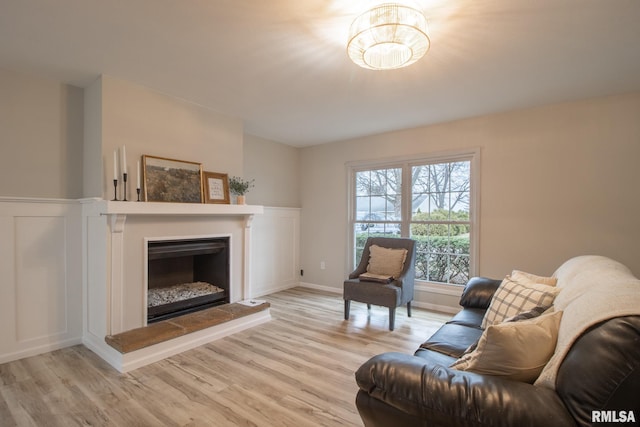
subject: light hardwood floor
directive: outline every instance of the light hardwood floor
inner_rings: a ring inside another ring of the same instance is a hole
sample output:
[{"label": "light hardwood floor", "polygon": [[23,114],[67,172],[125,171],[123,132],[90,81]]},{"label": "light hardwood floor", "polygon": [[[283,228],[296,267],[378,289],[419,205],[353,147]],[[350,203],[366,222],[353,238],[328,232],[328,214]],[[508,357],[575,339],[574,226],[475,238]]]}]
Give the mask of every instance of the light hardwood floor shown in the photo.
[{"label": "light hardwood floor", "polygon": [[353,373],[362,363],[375,354],[388,351],[411,353],[451,316],[414,308],[411,319],[406,316],[406,308],[397,309],[395,332],[388,331],[388,310],[374,306],[369,313],[365,304],[352,303],[350,321],[343,321],[343,302],[341,296],[302,288],[296,288],[264,297],[271,305],[272,321],[125,374],[120,374],[82,345],[0,365],[0,426],[296,426],[362,426],[354,401],[357,388]]}]

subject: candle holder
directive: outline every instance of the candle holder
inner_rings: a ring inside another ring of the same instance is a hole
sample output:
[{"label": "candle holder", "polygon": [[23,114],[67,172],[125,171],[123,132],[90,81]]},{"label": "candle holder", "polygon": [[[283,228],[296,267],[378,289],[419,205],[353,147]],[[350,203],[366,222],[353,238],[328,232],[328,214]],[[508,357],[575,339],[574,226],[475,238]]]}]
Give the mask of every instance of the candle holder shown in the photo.
[{"label": "candle holder", "polygon": [[127,172],[123,173],[123,190],[124,196],[123,201],[127,201],[127,173],[125,173]]},{"label": "candle holder", "polygon": [[117,191],[118,181],[117,179],[113,179],[114,189],[114,199],[111,201],[117,201]]},{"label": "candle holder", "polygon": [[139,188],[136,189],[137,195],[137,200],[138,202],[142,201],[140,199],[141,189]]}]

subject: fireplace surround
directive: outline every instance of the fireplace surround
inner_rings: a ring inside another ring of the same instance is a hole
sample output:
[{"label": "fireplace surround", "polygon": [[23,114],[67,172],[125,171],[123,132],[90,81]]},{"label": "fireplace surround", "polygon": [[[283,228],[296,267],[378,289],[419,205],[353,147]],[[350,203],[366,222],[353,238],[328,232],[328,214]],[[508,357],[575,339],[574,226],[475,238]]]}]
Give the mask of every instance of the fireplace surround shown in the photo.
[{"label": "fireplace surround", "polygon": [[[191,240],[205,237],[228,238],[229,276],[228,285],[213,284],[222,289],[227,285],[225,301],[236,303],[252,297],[251,274],[252,257],[251,228],[254,216],[264,213],[263,206],[247,205],[234,205],[134,202],[87,200],[83,206],[87,236],[86,308],[84,325],[83,343],[119,371],[125,372],[270,320],[268,310],[221,324],[132,352],[122,354],[105,342],[105,337],[147,327],[154,327],[164,322],[148,323],[147,314],[147,244],[152,241]],[[196,281],[208,282],[213,280],[196,279]]]}]

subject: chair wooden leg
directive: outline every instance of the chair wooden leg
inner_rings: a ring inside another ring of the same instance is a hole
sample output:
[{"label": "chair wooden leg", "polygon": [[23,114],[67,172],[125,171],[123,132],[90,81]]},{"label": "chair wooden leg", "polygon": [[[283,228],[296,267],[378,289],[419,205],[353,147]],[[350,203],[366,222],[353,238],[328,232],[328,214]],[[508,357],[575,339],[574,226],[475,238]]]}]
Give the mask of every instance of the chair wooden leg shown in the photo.
[{"label": "chair wooden leg", "polygon": [[344,300],[344,319],[347,320],[349,319],[350,307],[350,300]]},{"label": "chair wooden leg", "polygon": [[407,304],[407,313],[408,317],[411,317],[411,302],[410,300]]},{"label": "chair wooden leg", "polygon": [[370,310],[371,308],[371,304],[367,304],[367,309]]},{"label": "chair wooden leg", "polygon": [[394,330],[395,324],[395,307],[389,307],[389,330],[392,331]]}]

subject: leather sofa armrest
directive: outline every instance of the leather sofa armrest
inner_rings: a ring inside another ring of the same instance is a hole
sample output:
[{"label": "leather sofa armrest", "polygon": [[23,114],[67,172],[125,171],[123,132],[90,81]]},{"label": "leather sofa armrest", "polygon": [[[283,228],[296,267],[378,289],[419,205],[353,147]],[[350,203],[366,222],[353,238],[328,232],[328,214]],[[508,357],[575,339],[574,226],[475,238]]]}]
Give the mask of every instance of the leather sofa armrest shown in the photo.
[{"label": "leather sofa armrest", "polygon": [[492,297],[502,282],[503,281],[484,277],[472,277],[467,283],[461,296],[459,304],[466,308],[474,308],[487,309],[491,302]]},{"label": "leather sofa armrest", "polygon": [[356,372],[356,380],[361,390],[370,396],[410,416],[420,419],[428,419],[430,425],[452,425],[531,426],[574,426],[575,422],[565,408],[561,400],[553,390],[515,381],[463,371],[454,370],[444,366],[430,364],[418,357],[400,353],[386,353],[375,356],[363,364]]}]

